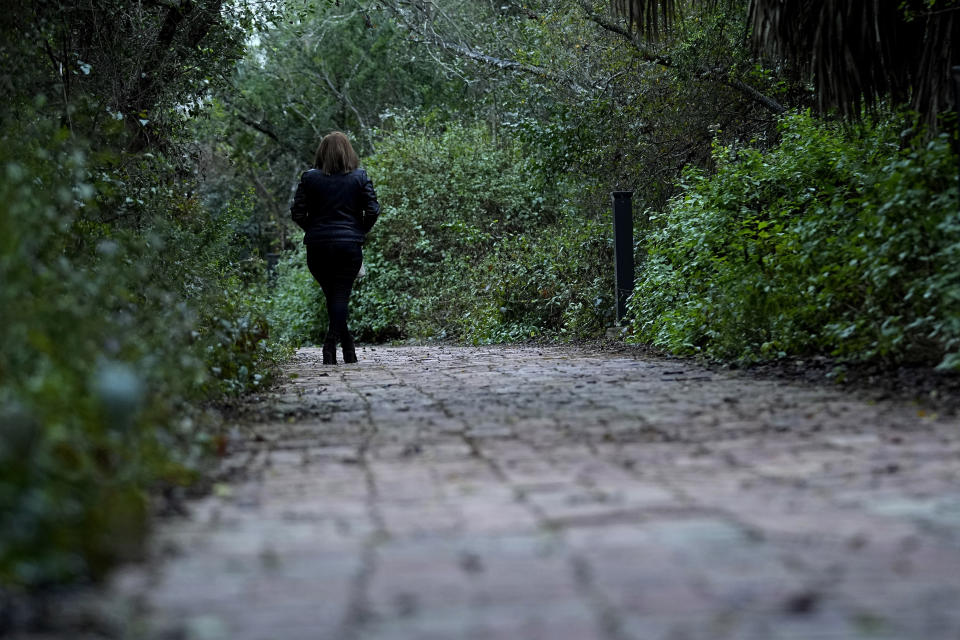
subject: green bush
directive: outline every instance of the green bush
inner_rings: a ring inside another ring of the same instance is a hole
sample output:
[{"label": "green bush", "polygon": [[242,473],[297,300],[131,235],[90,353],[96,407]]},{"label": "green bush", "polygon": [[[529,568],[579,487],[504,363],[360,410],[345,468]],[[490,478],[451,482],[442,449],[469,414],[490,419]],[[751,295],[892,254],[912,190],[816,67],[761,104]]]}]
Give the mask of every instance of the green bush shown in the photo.
[{"label": "green bush", "polygon": [[358,332],[365,340],[392,337],[460,337],[457,322],[472,306],[480,292],[470,277],[471,267],[485,257],[500,240],[509,235],[548,225],[554,214],[533,187],[534,174],[516,147],[493,141],[484,125],[423,124],[404,118],[397,118],[393,130],[378,144],[378,154],[367,163],[384,210],[365,251],[370,276],[358,286],[356,303]]},{"label": "green bush", "polygon": [[[517,341],[545,335],[575,339],[598,334],[610,319],[612,286],[606,275],[610,258],[609,220],[581,217],[562,196],[566,185],[555,185],[545,194],[542,172],[510,141],[494,140],[484,124],[420,121],[397,117],[391,130],[381,133],[377,154],[366,163],[384,210],[363,251],[368,275],[357,282],[351,304],[351,328],[361,340],[438,339],[483,342]],[[291,343],[318,341],[326,318],[305,266],[302,250],[284,257],[278,272],[273,302],[273,323]]]},{"label": "green bush", "polygon": [[680,192],[663,212],[651,214],[654,229],[647,242],[648,257],[631,303],[633,340],[648,342],[682,353],[701,353],[720,359],[759,360],[798,354],[825,353],[845,359],[882,359],[893,362],[939,363],[941,367],[960,368],[960,231],[957,207],[957,162],[945,134],[926,141],[900,126],[902,118],[891,117],[847,128],[822,122],[805,113],[783,118],[780,143],[770,149],[715,148],[716,171],[710,175],[692,169],[685,172]]},{"label": "green bush", "polygon": [[547,192],[541,167],[528,157],[517,143],[494,139],[484,124],[418,123],[401,119],[378,145],[378,154],[368,163],[385,211],[365,252],[370,275],[357,287],[357,322],[364,339],[403,337],[446,339],[479,342],[517,341],[545,335],[579,338],[597,334],[606,320],[610,297],[600,275],[609,256],[609,236],[599,220],[580,218],[563,195],[568,185],[554,183]]},{"label": "green bush", "polygon": [[215,425],[198,407],[209,400],[265,384],[276,352],[267,341],[261,268],[235,241],[234,227],[247,214],[244,201],[218,212],[207,210],[187,191],[189,182],[159,156],[129,156],[86,147],[50,121],[26,119],[0,139],[0,375],[0,584],[14,589],[100,576],[115,560],[135,553],[142,542],[151,491],[192,481],[210,452]]}]

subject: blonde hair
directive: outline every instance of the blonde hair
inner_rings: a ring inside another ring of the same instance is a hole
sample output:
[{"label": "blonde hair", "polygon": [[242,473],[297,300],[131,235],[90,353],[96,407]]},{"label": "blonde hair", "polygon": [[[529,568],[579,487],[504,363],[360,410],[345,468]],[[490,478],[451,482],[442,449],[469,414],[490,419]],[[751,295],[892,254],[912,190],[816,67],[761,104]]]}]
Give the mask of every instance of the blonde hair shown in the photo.
[{"label": "blonde hair", "polygon": [[323,138],[318,146],[315,157],[315,166],[327,175],[350,173],[359,166],[359,159],[346,135],[338,131],[334,131]]}]

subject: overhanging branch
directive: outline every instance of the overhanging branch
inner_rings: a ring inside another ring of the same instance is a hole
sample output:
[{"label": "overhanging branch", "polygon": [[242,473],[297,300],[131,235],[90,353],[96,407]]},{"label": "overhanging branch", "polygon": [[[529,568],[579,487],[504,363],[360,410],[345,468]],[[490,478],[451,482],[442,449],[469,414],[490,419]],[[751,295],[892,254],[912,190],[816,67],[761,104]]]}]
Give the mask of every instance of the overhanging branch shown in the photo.
[{"label": "overhanging branch", "polygon": [[[674,66],[670,59],[652,52],[639,40],[637,35],[625,27],[612,21],[595,11],[588,0],[579,0],[579,4],[588,19],[607,31],[613,33],[627,41],[635,50],[643,60],[670,68]],[[723,70],[711,70],[701,76],[706,79],[733,88],[770,111],[778,115],[786,112],[786,108],[775,99],[764,94],[755,88],[738,79],[730,79]]]},{"label": "overhanging branch", "polygon": [[784,113],[788,110],[783,105],[773,98],[762,93],[753,87],[738,79],[731,79],[722,77],[719,73],[710,78],[741,92],[774,113],[779,115]]},{"label": "overhanging branch", "polygon": [[280,148],[298,158],[302,156],[302,152],[285,141],[263,120],[259,121],[245,114],[237,107],[228,101],[224,100],[225,104],[229,107],[234,116],[243,124],[266,136],[275,142]]},{"label": "overhanging branch", "polygon": [[403,24],[407,31],[416,37],[413,42],[443,50],[465,59],[487,66],[506,71],[526,74],[549,80],[570,86],[578,92],[585,93],[586,89],[576,84],[572,84],[547,68],[489,54],[462,42],[453,42],[437,33],[432,24],[436,12],[442,15],[442,11],[430,3],[425,3],[420,9],[423,13],[424,19],[422,23],[411,19],[409,12],[417,9],[402,2],[398,4],[384,0],[383,5]]},{"label": "overhanging branch", "polygon": [[486,54],[471,48],[442,40],[438,38],[433,38],[428,43],[467,59],[503,70],[522,73],[532,75],[555,82],[564,83],[579,93],[587,93],[586,89],[575,83],[567,83],[556,74],[549,70],[539,66],[527,64]]}]

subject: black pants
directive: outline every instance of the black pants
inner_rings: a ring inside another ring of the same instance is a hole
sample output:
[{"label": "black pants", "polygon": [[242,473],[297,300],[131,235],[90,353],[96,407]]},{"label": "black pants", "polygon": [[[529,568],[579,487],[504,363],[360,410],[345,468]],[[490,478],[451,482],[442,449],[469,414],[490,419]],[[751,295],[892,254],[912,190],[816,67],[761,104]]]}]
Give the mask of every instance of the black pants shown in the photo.
[{"label": "black pants", "polygon": [[311,273],[320,285],[325,295],[329,319],[328,328],[324,344],[334,346],[339,342],[347,346],[353,345],[353,339],[347,327],[348,303],[354,281],[359,271],[362,261],[361,243],[350,241],[331,241],[329,242],[307,245],[307,264]]}]

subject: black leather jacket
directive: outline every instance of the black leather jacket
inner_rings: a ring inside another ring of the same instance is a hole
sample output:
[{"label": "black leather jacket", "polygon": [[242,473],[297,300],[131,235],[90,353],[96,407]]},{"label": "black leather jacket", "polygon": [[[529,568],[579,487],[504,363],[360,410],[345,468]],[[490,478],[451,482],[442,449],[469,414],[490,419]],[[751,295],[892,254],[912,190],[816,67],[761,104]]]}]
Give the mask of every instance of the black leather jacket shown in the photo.
[{"label": "black leather jacket", "polygon": [[305,231],[304,244],[311,244],[332,241],[354,241],[363,242],[365,235],[375,223],[380,211],[380,207],[371,181],[364,170],[359,168],[347,174],[328,175],[317,169],[312,169],[304,173],[297,188],[291,208],[291,218]]}]

